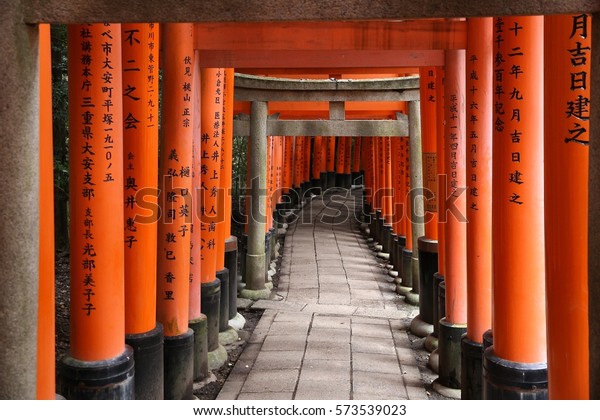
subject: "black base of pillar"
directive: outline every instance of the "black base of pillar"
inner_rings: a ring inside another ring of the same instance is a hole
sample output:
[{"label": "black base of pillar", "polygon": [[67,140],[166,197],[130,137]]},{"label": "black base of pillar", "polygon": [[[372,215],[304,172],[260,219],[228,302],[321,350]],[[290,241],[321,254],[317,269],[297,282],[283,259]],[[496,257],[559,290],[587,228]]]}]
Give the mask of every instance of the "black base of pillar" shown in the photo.
[{"label": "black base of pillar", "polygon": [[483,351],[485,351],[485,350],[493,345],[493,333],[491,329],[488,329],[483,335]]},{"label": "black base of pillar", "polygon": [[320,174],[319,181],[319,185],[321,190],[321,194],[325,194],[328,188],[328,181],[327,172],[321,172]]},{"label": "black base of pillar", "polygon": [[219,344],[220,290],[220,279],[215,279],[214,281],[201,284],[201,304],[202,312],[207,316],[207,334],[208,352],[214,351],[218,348]]},{"label": "black base of pillar", "polygon": [[352,174],[348,174],[343,174],[343,184],[342,182],[343,188],[350,190],[352,186]]},{"label": "black base of pillar", "polygon": [[405,248],[402,248],[402,286],[406,288],[410,291],[413,287],[412,282],[412,259],[413,251]]},{"label": "black base of pillar", "polygon": [[351,176],[351,180],[352,184],[350,185],[361,185],[363,184],[360,172],[352,172]]},{"label": "black base of pillar", "polygon": [[225,242],[225,265],[229,272],[229,312],[228,319],[234,319],[237,314],[237,297],[238,283],[237,279],[238,275],[237,264],[238,251],[237,244],[237,238],[234,236],[230,236]]},{"label": "black base of pillar", "polygon": [[327,188],[328,190],[334,188],[335,188],[336,184],[335,183],[335,176],[336,176],[335,172],[327,172]]},{"label": "black base of pillar", "polygon": [[548,400],[548,372],[546,363],[520,363],[502,359],[495,355],[493,346],[485,350],[483,357],[483,398],[487,400]]},{"label": "black base of pillar", "polygon": [[310,181],[310,190],[312,194],[316,195],[320,195],[320,180],[318,179],[312,178]]},{"label": "black base of pillar", "polygon": [[445,317],[439,320],[439,338],[438,342],[439,360],[439,376],[438,380],[440,384],[448,388],[461,389],[461,343],[462,337],[466,332],[466,324],[453,324],[447,321]]},{"label": "black base of pillar", "polygon": [[392,226],[387,224],[384,224],[382,228],[382,244],[383,252],[392,254],[391,253],[392,245]]},{"label": "black base of pillar", "polygon": [[176,336],[166,336],[164,340],[164,374],[165,378],[164,385],[164,394],[166,400],[186,400],[193,399],[194,347],[194,333],[190,328],[186,333]]},{"label": "black base of pillar", "polygon": [[220,291],[219,314],[219,332],[225,331],[228,327],[229,313],[229,287],[230,283],[229,276],[229,271],[226,267],[221,270],[218,270],[216,273],[217,278],[220,282]]},{"label": "black base of pillar", "polygon": [[[238,249],[240,261],[240,267],[241,283],[246,284],[246,257],[247,251],[248,237],[246,233],[243,233],[241,237],[239,238]],[[238,292],[240,289],[242,285],[238,285]]]},{"label": "black base of pillar", "polygon": [[125,343],[132,348],[135,365],[135,400],[164,400],[164,342],[163,329],[161,324],[157,323],[155,328],[145,333],[135,334],[127,334],[125,338]]},{"label": "black base of pillar", "polygon": [[398,263],[397,258],[398,236],[396,233],[392,232],[390,236],[391,246],[389,263],[395,268],[393,269],[397,271]]},{"label": "black base of pillar", "polygon": [[483,344],[472,341],[464,334],[461,346],[462,350],[461,371],[461,399],[466,400],[480,400],[483,398],[482,387],[482,366]]},{"label": "black base of pillar", "polygon": [[335,176],[335,186],[338,188],[344,188],[344,174],[340,173],[336,173]]},{"label": "black base of pillar", "polygon": [[277,249],[276,250],[277,236],[277,230],[274,226],[269,230],[270,238],[269,236],[270,244],[270,257],[269,264],[276,259],[276,255]]},{"label": "black base of pillar", "polygon": [[403,275],[403,261],[402,254],[403,256],[403,251],[406,245],[406,237],[402,235],[398,235],[397,238],[396,259],[396,263],[395,268],[397,269],[398,273],[398,278],[402,279]]},{"label": "black base of pillar", "polygon": [[207,331],[207,318],[203,313],[200,317],[189,321],[189,327],[194,333],[194,349],[193,372],[193,380],[202,380],[208,376],[208,354]]},{"label": "black base of pillar", "polygon": [[369,236],[375,240],[376,240],[376,229],[377,221],[376,210],[372,210],[369,214]]},{"label": "black base of pillar", "polygon": [[438,326],[437,331],[434,327],[434,333],[439,338],[439,320],[444,319],[446,314],[445,301],[445,282],[444,277],[436,273],[439,276],[433,280],[435,282],[439,281],[437,289],[437,315],[438,322],[435,324]]},{"label": "black base of pillar", "polygon": [[268,272],[270,264],[271,258],[271,231],[268,231],[265,235],[265,279],[268,279]]},{"label": "black base of pillar", "polygon": [[421,236],[418,240],[419,278],[419,294],[420,298],[419,305],[419,312],[423,321],[430,324],[434,324],[433,306],[434,308],[434,276],[438,269],[438,242]]},{"label": "black base of pillar", "polygon": [[59,392],[66,400],[133,400],[135,395],[134,386],[135,382],[134,377],[135,371],[134,366],[133,349],[125,345],[125,351],[120,355],[112,359],[97,361],[82,361],[69,356],[64,357],[59,363]]}]

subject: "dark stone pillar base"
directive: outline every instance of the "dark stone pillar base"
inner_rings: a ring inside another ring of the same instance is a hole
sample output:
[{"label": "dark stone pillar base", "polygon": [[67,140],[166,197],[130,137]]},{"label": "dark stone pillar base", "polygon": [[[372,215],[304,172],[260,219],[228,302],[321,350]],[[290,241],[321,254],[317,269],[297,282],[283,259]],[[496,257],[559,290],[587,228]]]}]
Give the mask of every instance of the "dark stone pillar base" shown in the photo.
[{"label": "dark stone pillar base", "polygon": [[482,393],[482,366],[483,344],[472,341],[465,334],[462,339],[461,382],[461,399],[466,400],[481,400],[483,396]]},{"label": "dark stone pillar base", "polygon": [[225,265],[229,272],[229,314],[228,319],[234,319],[237,315],[237,303],[238,281],[238,249],[237,245],[238,241],[235,236],[230,236],[225,242]]},{"label": "dark stone pillar base", "polygon": [[352,186],[352,174],[343,174],[342,181],[342,187],[349,190]]},{"label": "dark stone pillar base", "polygon": [[270,267],[271,257],[271,231],[268,231],[265,235],[265,267],[264,265],[265,271],[265,279],[268,279],[268,272]]},{"label": "dark stone pillar base", "polygon": [[208,354],[207,331],[207,318],[204,314],[200,314],[200,317],[189,321],[189,327],[194,333],[194,349],[193,376],[194,380],[202,380],[208,376]]},{"label": "dark stone pillar base", "polygon": [[382,231],[383,232],[382,239],[383,252],[392,254],[391,253],[392,245],[392,226],[387,224],[383,224]]},{"label": "dark stone pillar base", "polygon": [[335,176],[335,186],[338,188],[344,188],[344,174],[340,173],[336,173]]},{"label": "dark stone pillar base", "polygon": [[322,194],[321,193],[321,189],[320,180],[318,179],[313,178],[310,182],[310,190],[313,194],[318,195]]},{"label": "dark stone pillar base", "polygon": [[453,324],[447,321],[445,317],[439,321],[439,359],[439,376],[438,380],[440,384],[446,387],[457,389],[461,389],[461,343],[462,337],[466,332],[466,324]]},{"label": "dark stone pillar base", "polygon": [[423,321],[430,324],[434,323],[433,309],[434,303],[433,291],[434,281],[434,275],[438,269],[438,242],[421,236],[418,240],[419,280],[420,284],[419,291],[420,298],[419,307],[420,314]]},{"label": "dark stone pillar base", "polygon": [[276,260],[276,255],[277,251],[276,246],[278,234],[277,236],[277,230],[274,226],[269,230],[270,238],[269,236],[270,244],[270,258],[269,263],[270,263],[275,260]]},{"label": "dark stone pillar base", "polygon": [[194,333],[190,328],[186,333],[176,336],[166,336],[164,340],[164,374],[165,378],[164,385],[164,395],[166,400],[186,400],[193,399],[194,354]]},{"label": "dark stone pillar base", "polygon": [[201,306],[202,312],[207,316],[207,334],[208,352],[216,350],[219,345],[219,334],[220,296],[220,285],[221,281],[218,279],[213,280],[215,281],[201,284]]},{"label": "dark stone pillar base", "polygon": [[485,351],[485,350],[493,345],[493,333],[491,329],[488,329],[483,335],[483,351]]},{"label": "dark stone pillar base", "polygon": [[229,313],[229,270],[226,268],[221,269],[216,272],[216,276],[220,283],[219,313],[219,332],[225,331],[228,327]]},{"label": "dark stone pillar base", "polygon": [[412,289],[412,251],[405,248],[403,248],[402,253],[402,283],[396,287],[396,292],[401,295],[406,296]]},{"label": "dark stone pillar base", "polygon": [[327,189],[330,189],[335,188],[336,184],[336,173],[334,172],[327,172]]},{"label": "dark stone pillar base", "polygon": [[246,264],[247,246],[248,242],[248,237],[245,232],[239,239],[239,247],[238,249],[240,261],[240,268],[241,282],[237,285],[238,289],[238,292],[243,289],[243,288],[246,283],[246,277],[247,273]]},{"label": "dark stone pillar base", "polygon": [[548,372],[546,363],[520,363],[502,359],[496,355],[492,346],[485,350],[483,357],[483,398],[487,400],[548,400]]},{"label": "dark stone pillar base", "polygon": [[397,235],[397,246],[395,252],[395,257],[396,261],[395,263],[395,267],[398,272],[398,276],[397,279],[403,279],[403,257],[402,257],[404,249],[406,245],[406,237],[402,235]]},{"label": "dark stone pillar base", "polygon": [[163,329],[161,324],[157,323],[155,328],[145,333],[135,334],[127,334],[125,338],[125,343],[132,348],[135,365],[135,400],[164,400],[164,342]]},{"label": "dark stone pillar base", "polygon": [[351,179],[352,185],[362,185],[363,183],[362,179],[361,174],[360,172],[352,172],[351,175]]},{"label": "dark stone pillar base", "polygon": [[59,363],[59,393],[67,400],[134,400],[134,366],[133,349],[126,345],[123,353],[113,359],[97,361],[82,361],[69,356],[64,357]]},{"label": "dark stone pillar base", "polygon": [[327,172],[321,172],[320,174],[319,181],[319,185],[321,190],[321,194],[325,194],[327,192],[328,186],[328,177]]}]

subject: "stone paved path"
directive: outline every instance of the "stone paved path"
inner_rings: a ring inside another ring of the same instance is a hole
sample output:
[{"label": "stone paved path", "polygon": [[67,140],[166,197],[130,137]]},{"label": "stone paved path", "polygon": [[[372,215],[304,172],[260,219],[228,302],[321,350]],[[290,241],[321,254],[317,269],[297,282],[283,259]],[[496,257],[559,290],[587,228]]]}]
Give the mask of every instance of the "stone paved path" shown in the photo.
[{"label": "stone paved path", "polygon": [[327,194],[324,199],[316,197],[298,213],[299,219],[290,225],[286,235],[279,283],[274,300],[260,300],[252,307],[266,309],[246,347],[221,390],[218,399],[283,399],[287,400],[348,399],[428,399],[431,394],[425,390],[426,379],[419,368],[418,354],[407,333],[410,321],[419,311],[406,303],[394,291],[392,280],[370,250],[355,218],[355,200],[360,191],[348,194],[340,190],[339,194]]}]

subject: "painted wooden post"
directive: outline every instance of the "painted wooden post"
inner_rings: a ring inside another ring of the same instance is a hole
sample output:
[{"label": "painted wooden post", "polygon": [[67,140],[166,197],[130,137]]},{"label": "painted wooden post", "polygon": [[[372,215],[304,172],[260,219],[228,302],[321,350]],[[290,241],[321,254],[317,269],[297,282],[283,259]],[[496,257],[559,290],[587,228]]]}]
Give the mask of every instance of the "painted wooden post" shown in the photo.
[{"label": "painted wooden post", "polygon": [[125,325],[126,341],[134,350],[136,376],[135,387],[136,399],[164,399],[163,328],[156,322],[157,280],[157,216],[148,214],[144,206],[158,207],[158,88],[159,24],[123,24],[121,30],[123,69],[123,119],[124,125],[123,138],[124,192],[125,210],[124,215],[125,231]]},{"label": "painted wooden post", "polygon": [[220,190],[222,122],[224,68],[202,68],[201,73],[201,135],[200,139],[201,149],[200,161],[201,183],[200,217],[201,221],[201,255],[202,259],[201,272],[201,287],[202,311],[207,317],[208,366],[210,370],[218,368],[226,361],[227,355],[224,348],[219,342],[221,284],[224,280],[217,276],[223,265],[224,237],[219,235],[217,226],[223,223],[223,208]]},{"label": "painted wooden post", "polygon": [[193,186],[192,178],[193,110],[193,70],[194,66],[193,37],[193,24],[166,24],[160,27],[164,54],[171,59],[164,61],[163,74],[163,101],[162,126],[163,132],[161,150],[160,182],[162,191],[160,198],[162,216],[158,226],[157,320],[162,323],[165,337],[164,346],[164,372],[165,376],[164,391],[165,399],[191,399],[193,395],[194,334],[189,325],[190,233],[193,207],[191,191]]},{"label": "painted wooden post", "polygon": [[316,194],[320,194],[321,190],[321,184],[320,179],[321,173],[321,169],[323,158],[323,156],[321,152],[323,143],[323,136],[315,136],[314,141],[314,155],[312,164],[311,181],[311,186],[314,190]]},{"label": "painted wooden post", "polygon": [[461,337],[466,331],[467,314],[466,277],[466,179],[465,156],[466,149],[465,126],[465,50],[450,50],[446,52],[445,71],[445,105],[444,109],[445,125],[445,146],[444,151],[447,194],[442,195],[446,198],[444,217],[446,222],[445,231],[445,253],[446,257],[445,276],[445,317],[439,321],[439,377],[436,381],[443,393],[443,388],[460,389],[461,355]]},{"label": "painted wooden post", "polygon": [[201,186],[201,154],[200,139],[201,135],[200,94],[200,69],[199,64],[200,52],[195,49],[192,86],[194,86],[192,99],[193,103],[192,113],[193,117],[192,172],[192,188],[191,192],[192,200],[192,224],[190,228],[190,250],[189,315],[188,325],[194,332],[194,380],[200,380],[208,376],[208,352],[207,333],[208,323],[206,315],[201,312],[201,226],[199,205]]},{"label": "painted wooden post", "polygon": [[492,234],[493,264],[493,296],[492,315],[493,345],[484,351],[484,383],[483,394],[485,399],[517,398],[522,399],[547,399],[546,334],[544,233],[543,132],[543,70],[543,16],[530,17],[500,17],[494,19],[494,109]]},{"label": "painted wooden post", "polygon": [[37,346],[37,375],[36,396],[38,400],[52,400],[56,398],[55,374],[55,283],[54,211],[54,192],[52,118],[52,77],[50,24],[41,24],[39,28],[40,39],[39,46],[39,87],[40,103],[39,148],[40,160],[39,165],[40,181],[39,192],[40,196],[39,205],[39,274]]},{"label": "painted wooden post", "polygon": [[337,149],[335,169],[336,175],[335,174],[336,179],[335,186],[340,188],[343,187],[343,176],[345,169],[345,155],[346,149],[345,145],[346,137],[338,137],[337,145],[336,149]]},{"label": "painted wooden post", "polygon": [[422,125],[421,123],[423,189],[424,207],[424,236],[418,237],[419,277],[419,314],[411,324],[411,331],[421,337],[429,335],[433,330],[433,301],[434,274],[438,271],[438,245],[437,238],[438,234],[437,199],[437,146],[436,142],[437,128],[436,121],[438,117],[436,111],[437,100],[436,89],[436,78],[435,67],[422,67],[420,71],[420,101]]},{"label": "painted wooden post", "polygon": [[343,188],[350,189],[352,182],[351,172],[352,154],[352,147],[353,137],[345,137],[344,168]]},{"label": "painted wooden post", "polygon": [[482,374],[483,334],[491,328],[491,280],[492,274],[491,255],[492,175],[492,103],[493,23],[492,18],[474,18],[467,20],[468,34],[466,56],[467,147],[466,151],[467,207],[467,334],[462,338],[461,385],[461,399],[482,399]]},{"label": "painted wooden post", "polygon": [[[60,394],[69,399],[134,399],[134,371],[132,350],[125,342],[123,218],[114,216],[123,214],[123,141],[121,57],[121,26],[117,24],[84,24],[68,26],[69,100],[69,125],[71,280],[71,353],[60,362]],[[104,381],[108,386],[98,389],[95,381]]]},{"label": "painted wooden post", "polygon": [[327,189],[335,187],[335,155],[336,137],[329,136],[327,139],[326,162],[327,176]]},{"label": "painted wooden post", "polygon": [[396,282],[400,283],[402,276],[402,253],[406,243],[404,215],[406,191],[405,190],[405,146],[402,137],[392,137],[391,141],[392,149],[392,187],[393,191],[392,240],[391,263],[393,267],[389,274],[394,278]]},{"label": "painted wooden post", "polygon": [[363,137],[355,137],[354,140],[352,150],[353,150],[352,159],[352,165],[351,169],[352,179],[352,185],[359,185],[364,184],[364,181],[358,181],[361,174],[361,167],[362,153],[361,153],[363,146]]},{"label": "painted wooden post", "polygon": [[545,137],[544,150],[546,278],[548,369],[548,390],[550,399],[568,400],[589,398],[589,357],[588,304],[588,184],[590,93],[589,79],[591,59],[591,37],[592,25],[591,16],[584,14],[545,16],[545,45],[544,68],[545,80],[544,103]]},{"label": "painted wooden post", "polygon": [[[225,230],[227,237],[225,241],[225,265],[229,271],[229,306],[228,323],[236,330],[241,329],[245,323],[245,319],[237,310],[238,276],[238,238],[232,234],[231,226],[232,222],[232,188],[233,166],[233,124],[234,102],[234,68],[225,68],[225,73],[223,93],[223,127],[222,136],[223,163],[222,171],[224,202],[224,216]],[[237,339],[237,334],[230,333],[231,337]]]}]

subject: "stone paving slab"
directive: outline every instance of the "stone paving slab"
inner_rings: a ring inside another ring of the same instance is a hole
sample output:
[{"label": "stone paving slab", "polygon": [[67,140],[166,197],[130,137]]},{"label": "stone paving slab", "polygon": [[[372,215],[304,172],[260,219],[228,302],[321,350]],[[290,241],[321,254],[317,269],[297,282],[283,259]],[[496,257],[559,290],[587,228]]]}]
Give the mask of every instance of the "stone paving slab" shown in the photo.
[{"label": "stone paving slab", "polygon": [[[299,399],[306,400],[395,400],[432,398],[420,370],[423,351],[416,348],[421,342],[408,334],[410,322],[418,313],[418,308],[407,304],[395,292],[395,284],[385,268],[386,261],[376,258],[376,252],[371,251],[353,216],[355,197],[340,195],[335,202],[326,204],[319,198],[308,202],[298,213],[302,221],[290,222],[286,234],[279,274],[279,287],[272,295],[276,300],[238,301],[238,307],[264,309],[264,313],[220,392],[218,399],[281,400]],[[328,201],[332,196],[326,195],[324,200]],[[358,188],[353,194],[362,194]]]}]

